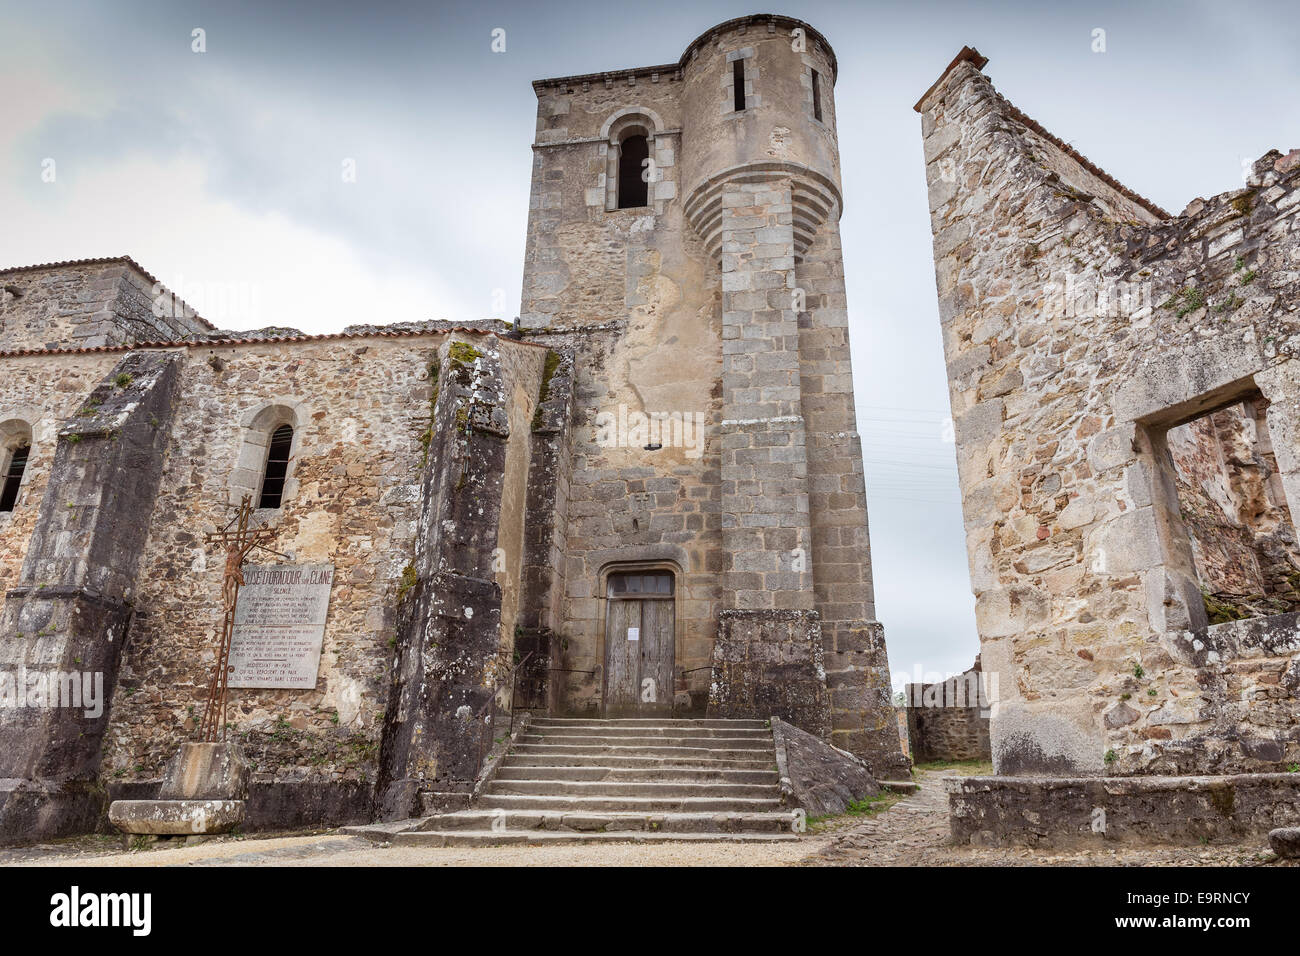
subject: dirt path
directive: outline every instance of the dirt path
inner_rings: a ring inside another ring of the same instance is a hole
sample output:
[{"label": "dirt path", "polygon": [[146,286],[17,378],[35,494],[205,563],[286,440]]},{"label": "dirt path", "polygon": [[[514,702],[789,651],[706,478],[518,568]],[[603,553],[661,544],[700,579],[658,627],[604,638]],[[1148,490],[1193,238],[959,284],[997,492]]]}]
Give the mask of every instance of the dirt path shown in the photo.
[{"label": "dirt path", "polygon": [[1189,847],[1106,847],[1071,852],[1014,848],[955,847],[948,844],[947,797],[941,777],[954,774],[950,771],[918,771],[920,790],[872,817],[845,817],[828,822],[826,830],[794,843],[754,844],[699,843],[646,845],[626,844],[468,848],[379,848],[363,838],[330,833],[257,839],[219,839],[193,845],[163,844],[153,849],[123,853],[119,840],[100,837],[54,845],[0,851],[0,865],[85,866],[228,866],[251,865],[302,866],[742,866],[950,866],[1017,865],[1225,866],[1260,865],[1265,840],[1242,844]]}]

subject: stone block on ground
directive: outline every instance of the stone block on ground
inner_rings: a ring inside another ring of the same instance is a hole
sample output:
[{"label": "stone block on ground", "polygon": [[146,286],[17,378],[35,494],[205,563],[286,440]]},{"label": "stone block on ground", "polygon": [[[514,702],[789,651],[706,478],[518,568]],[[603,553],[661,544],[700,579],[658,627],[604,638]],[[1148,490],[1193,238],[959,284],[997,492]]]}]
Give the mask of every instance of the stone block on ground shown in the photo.
[{"label": "stone block on ground", "polygon": [[203,835],[229,832],[244,821],[250,767],[240,747],[232,743],[208,742],[186,742],[168,762],[157,800],[116,800],[109,806],[109,822],[125,833],[163,835]]},{"label": "stone block on ground", "polygon": [[164,835],[219,834],[229,832],[244,820],[245,802],[241,800],[132,800],[128,801],[116,801],[110,805],[109,819],[113,826],[126,833]]},{"label": "stone block on ground", "polygon": [[788,798],[811,816],[842,814],[851,803],[878,794],[880,789],[869,766],[859,758],[835,747],[777,717],[772,717],[771,722],[783,787],[788,779],[790,787]]},{"label": "stone block on ground", "polygon": [[1270,831],[1268,836],[1270,845],[1273,850],[1279,857],[1293,859],[1300,858],[1300,827],[1282,827]]},{"label": "stone block on ground", "polygon": [[234,743],[208,742],[185,742],[167,764],[158,797],[163,801],[198,800],[243,800],[248,793],[249,765],[240,747]]}]

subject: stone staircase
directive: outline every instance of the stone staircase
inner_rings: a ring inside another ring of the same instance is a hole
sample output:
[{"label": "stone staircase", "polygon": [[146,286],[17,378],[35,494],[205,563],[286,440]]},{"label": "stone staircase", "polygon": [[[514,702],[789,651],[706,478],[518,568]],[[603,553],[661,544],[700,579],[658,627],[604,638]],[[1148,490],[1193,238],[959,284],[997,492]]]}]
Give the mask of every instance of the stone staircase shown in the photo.
[{"label": "stone staircase", "polygon": [[398,826],[355,827],[344,830],[402,846],[451,846],[578,842],[655,842],[705,840],[777,842],[797,839],[795,809],[782,803],[772,732],[763,720],[641,718],[637,719],[596,719],[537,717],[518,738],[469,809],[433,815]]}]

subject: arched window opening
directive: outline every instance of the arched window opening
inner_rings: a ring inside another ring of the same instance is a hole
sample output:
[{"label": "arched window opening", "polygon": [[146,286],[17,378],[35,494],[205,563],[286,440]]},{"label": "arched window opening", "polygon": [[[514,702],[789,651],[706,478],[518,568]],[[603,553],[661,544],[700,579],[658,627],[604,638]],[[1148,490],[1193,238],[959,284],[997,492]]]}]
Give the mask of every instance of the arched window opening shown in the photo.
[{"label": "arched window opening", "polygon": [[620,146],[618,177],[618,193],[617,208],[622,209],[644,207],[648,205],[648,182],[643,177],[645,162],[649,157],[648,139],[646,135],[634,134],[623,139]]},{"label": "arched window opening", "polygon": [[3,485],[0,489],[0,512],[12,512],[15,507],[21,484],[30,452],[30,445],[23,444],[13,449],[4,474]]},{"label": "arched window opening", "polygon": [[275,509],[281,506],[293,437],[293,427],[285,423],[274,430],[270,440],[259,499],[258,507]]}]

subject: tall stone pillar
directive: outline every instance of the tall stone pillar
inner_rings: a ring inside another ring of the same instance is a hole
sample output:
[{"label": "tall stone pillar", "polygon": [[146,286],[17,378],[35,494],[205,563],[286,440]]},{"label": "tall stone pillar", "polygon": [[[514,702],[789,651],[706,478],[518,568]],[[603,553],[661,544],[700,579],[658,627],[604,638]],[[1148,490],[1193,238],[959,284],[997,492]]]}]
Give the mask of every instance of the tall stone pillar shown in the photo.
[{"label": "tall stone pillar", "polygon": [[730,564],[723,578],[723,611],[715,653],[709,713],[737,717],[784,717],[807,731],[825,736],[829,733],[829,704],[813,585],[805,432],[802,412],[795,285],[792,187],[788,178],[759,182],[729,183],[722,194],[723,406],[721,467],[723,542]]},{"label": "tall stone pillar", "polygon": [[832,720],[831,743],[867,759],[879,776],[907,776],[908,762],[902,753],[891,693],[889,665],[883,627],[876,618],[862,449],[856,421],[843,258],[837,224],[825,222],[799,262],[797,280],[806,310],[800,315],[801,392],[809,458],[808,493],[813,541],[812,562],[816,572],[816,603],[821,619]]},{"label": "tall stone pillar", "polygon": [[466,803],[491,739],[491,701],[501,669],[501,593],[493,568],[500,519],[509,423],[499,349],[493,336],[481,336],[473,343],[453,339],[442,346],[437,369],[414,563],[408,568],[398,616],[397,651],[385,720],[378,785],[379,817],[398,819],[445,807],[457,794]]}]

